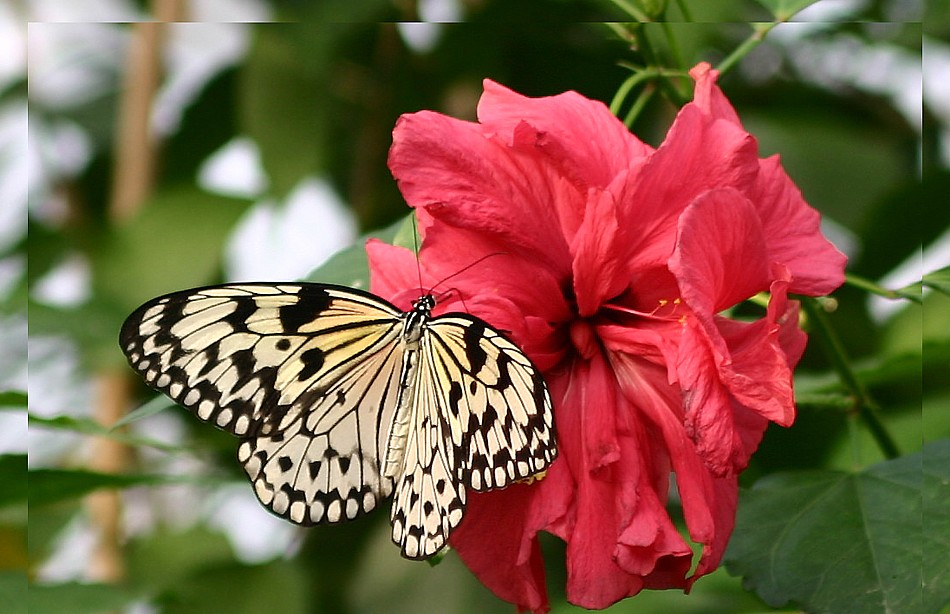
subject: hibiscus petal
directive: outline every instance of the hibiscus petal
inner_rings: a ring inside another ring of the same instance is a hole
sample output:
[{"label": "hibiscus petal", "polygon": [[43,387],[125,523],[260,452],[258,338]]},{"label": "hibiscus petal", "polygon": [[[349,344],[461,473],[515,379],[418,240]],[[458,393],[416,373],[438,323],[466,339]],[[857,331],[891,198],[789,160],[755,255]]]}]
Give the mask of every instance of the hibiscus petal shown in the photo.
[{"label": "hibiscus petal", "polygon": [[419,262],[412,250],[385,243],[377,239],[370,239],[365,243],[370,274],[370,291],[389,301],[402,310],[410,310],[412,301],[418,299],[423,290],[419,288],[421,271]]},{"label": "hibiscus petal", "polygon": [[[844,282],[843,274],[846,258],[820,233],[820,214],[805,203],[800,191],[786,174],[777,155],[760,161],[758,177],[747,196],[757,208],[765,230],[770,260],[786,265],[792,273],[793,279],[790,291],[810,295],[828,294]],[[700,63],[689,72],[696,82],[693,104],[711,117],[741,127],[739,117],[716,83],[719,74],[706,63]]]},{"label": "hibiscus petal", "polygon": [[680,216],[676,250],[669,261],[670,271],[678,278],[683,300],[695,313],[704,318],[740,302],[769,287],[769,265],[762,228],[755,209],[737,190],[727,188],[706,192],[698,198]]},{"label": "hibiscus petal", "polygon": [[[577,303],[578,315],[583,318],[589,317],[596,313],[602,304],[621,293],[630,282],[629,261],[626,254],[629,241],[617,222],[616,202],[609,188],[604,191],[591,191],[583,221],[572,243],[574,291]],[[627,173],[621,173],[617,182],[624,182]]]},{"label": "hibiscus petal", "polygon": [[573,523],[562,536],[567,542],[567,594],[569,601],[587,608],[603,608],[623,598],[638,593],[643,587],[643,580],[618,566],[615,559],[620,533],[633,516],[637,505],[637,488],[642,486],[636,478],[637,466],[633,459],[626,458],[619,464],[620,450],[615,421],[618,409],[617,385],[603,356],[596,356],[592,360],[575,362],[569,374],[554,386],[559,434],[559,453],[572,472],[576,486],[573,502]]},{"label": "hibiscus petal", "polygon": [[708,62],[700,62],[689,71],[689,75],[694,79],[695,85],[693,99],[693,104],[713,118],[727,121],[736,125],[742,125],[734,108],[716,84],[720,73],[713,69]]},{"label": "hibiscus petal", "polygon": [[557,461],[542,481],[531,485],[516,484],[504,489],[482,493],[470,493],[464,518],[450,538],[450,543],[464,563],[481,582],[501,598],[513,603],[522,611],[545,612],[549,609],[544,577],[544,565],[536,535],[543,525],[564,514],[572,488],[570,484],[560,485],[561,480],[570,478],[566,470],[557,468]]},{"label": "hibiscus petal", "polygon": [[[618,331],[604,342],[611,347],[611,361],[623,395],[636,409],[636,419],[653,434],[650,439],[656,447],[650,458],[665,457],[676,478],[676,484],[690,537],[695,542],[703,545],[703,553],[699,565],[689,579],[683,580],[683,575],[688,570],[691,552],[677,547],[675,536],[670,534],[657,541],[656,550],[666,555],[658,558],[655,571],[644,579],[649,588],[689,587],[696,578],[715,569],[724,551],[734,524],[737,488],[734,477],[716,478],[706,464],[684,428],[681,402],[677,388],[664,383],[661,366],[648,366],[626,351],[627,338]],[[658,548],[659,544],[666,544],[665,549]],[[663,493],[655,487],[654,492]]]},{"label": "hibiscus petal", "polygon": [[713,120],[694,105],[688,104],[680,110],[666,138],[639,173],[632,177],[619,197],[620,225],[628,229],[630,240],[628,253],[632,269],[645,269],[665,264],[674,248],[677,221],[684,209],[700,195],[712,189],[733,187],[740,190],[752,186],[758,171],[757,147],[754,139],[740,128],[728,122]]},{"label": "hibiscus petal", "polygon": [[527,252],[557,270],[570,271],[570,259],[558,212],[582,210],[584,197],[538,157],[514,150],[498,139],[486,136],[479,125],[426,111],[402,116],[394,129],[389,165],[407,202],[414,207],[424,208],[433,218],[450,225],[494,236],[508,245],[508,251]]},{"label": "hibiscus petal", "polygon": [[533,145],[557,167],[559,173],[571,179],[582,193],[591,187],[605,189],[619,173],[629,171],[634,163],[652,153],[652,148],[637,139],[603,103],[586,98],[572,91],[549,97],[532,98],[521,95],[491,80],[484,80],[484,92],[478,104],[478,117],[481,123],[500,136],[513,134],[516,127],[524,121],[539,135]]},{"label": "hibiscus petal", "polygon": [[815,296],[829,294],[844,282],[844,273],[847,257],[835,248],[821,233],[819,213],[807,205],[800,192],[782,168],[778,155],[761,161],[761,171],[749,198],[756,204],[766,237],[770,261],[782,264],[788,268],[793,278],[788,291]]}]

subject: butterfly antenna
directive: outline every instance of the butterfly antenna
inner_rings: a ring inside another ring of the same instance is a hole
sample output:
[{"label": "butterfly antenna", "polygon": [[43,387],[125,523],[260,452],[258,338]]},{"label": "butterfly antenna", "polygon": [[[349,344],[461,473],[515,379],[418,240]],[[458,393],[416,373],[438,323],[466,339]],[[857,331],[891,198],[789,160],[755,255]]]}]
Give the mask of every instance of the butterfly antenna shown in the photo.
[{"label": "butterfly antenna", "polygon": [[418,241],[418,233],[415,213],[414,211],[411,217],[413,233],[412,234],[414,249],[417,264],[418,286],[420,295],[424,294],[421,272],[420,249]]},{"label": "butterfly antenna", "polygon": [[429,289],[429,294],[439,286],[451,279],[463,273],[479,264],[490,257],[502,255],[506,255],[508,252],[492,252],[479,258],[457,271],[439,281]]}]

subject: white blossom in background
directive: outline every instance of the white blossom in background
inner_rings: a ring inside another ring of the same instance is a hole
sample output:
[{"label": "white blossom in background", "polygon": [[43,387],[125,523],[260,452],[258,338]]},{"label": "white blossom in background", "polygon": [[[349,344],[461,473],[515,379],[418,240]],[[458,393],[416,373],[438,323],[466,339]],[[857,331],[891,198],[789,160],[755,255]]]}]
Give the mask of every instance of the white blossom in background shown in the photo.
[{"label": "white blossom in background", "polygon": [[353,215],[328,183],[321,179],[309,178],[301,181],[281,204],[268,199],[259,202],[246,214],[229,240],[226,252],[226,275],[230,281],[289,281],[302,278],[339,250],[351,244],[357,238],[357,224]]}]

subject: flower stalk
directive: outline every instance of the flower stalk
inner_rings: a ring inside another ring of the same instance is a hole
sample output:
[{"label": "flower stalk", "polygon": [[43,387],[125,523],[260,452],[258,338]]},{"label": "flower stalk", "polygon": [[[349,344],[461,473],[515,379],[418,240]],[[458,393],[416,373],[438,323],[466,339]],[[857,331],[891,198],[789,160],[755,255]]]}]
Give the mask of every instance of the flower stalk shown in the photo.
[{"label": "flower stalk", "polygon": [[864,423],[884,456],[889,460],[900,456],[899,448],[878,415],[879,408],[852,368],[850,360],[840,338],[828,321],[827,315],[814,298],[802,297],[802,306],[809,319],[813,330],[822,345],[829,360],[842,383],[849,392],[853,400],[851,411]]}]

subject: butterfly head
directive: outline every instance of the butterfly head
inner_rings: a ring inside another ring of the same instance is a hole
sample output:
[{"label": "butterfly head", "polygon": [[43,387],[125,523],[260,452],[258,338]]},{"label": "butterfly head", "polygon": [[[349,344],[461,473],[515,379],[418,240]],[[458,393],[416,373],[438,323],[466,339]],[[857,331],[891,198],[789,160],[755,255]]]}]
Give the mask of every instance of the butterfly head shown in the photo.
[{"label": "butterfly head", "polygon": [[436,304],[436,300],[433,294],[428,293],[423,295],[412,303],[414,312],[429,314]]}]

